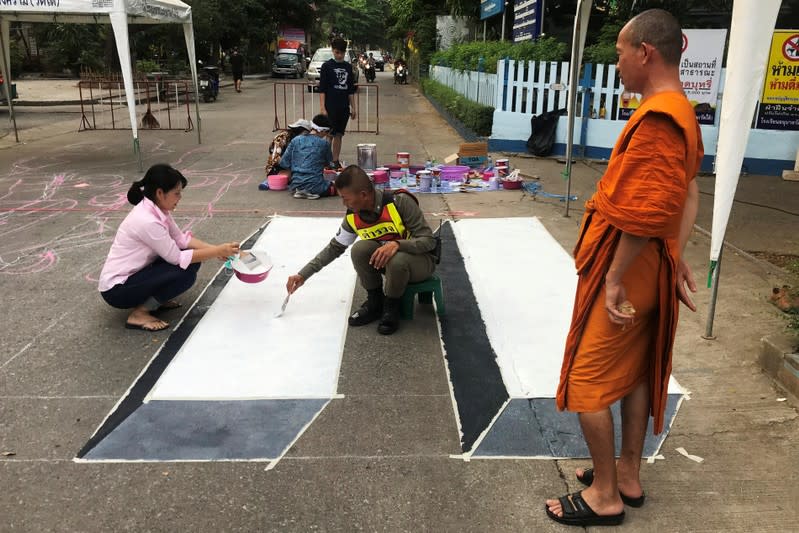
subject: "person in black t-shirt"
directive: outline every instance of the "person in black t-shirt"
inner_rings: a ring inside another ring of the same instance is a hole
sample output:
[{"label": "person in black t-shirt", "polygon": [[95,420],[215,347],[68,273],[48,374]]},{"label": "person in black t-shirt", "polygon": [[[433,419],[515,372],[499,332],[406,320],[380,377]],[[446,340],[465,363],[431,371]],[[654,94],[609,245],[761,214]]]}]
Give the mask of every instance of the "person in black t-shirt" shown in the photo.
[{"label": "person in black t-shirt", "polygon": [[320,69],[320,107],[321,113],[329,117],[331,124],[331,134],[333,138],[331,145],[335,167],[340,167],[339,159],[340,155],[342,140],[349,118],[355,119],[357,111],[354,94],[357,89],[354,80],[352,66],[346,59],[346,43],[344,39],[337,38],[332,41],[333,58],[325,62]]},{"label": "person in black t-shirt", "polygon": [[230,58],[230,62],[232,70],[234,81],[235,88],[236,92],[241,92],[241,86],[243,77],[244,63],[244,59],[242,55],[240,55],[238,49],[234,48]]}]

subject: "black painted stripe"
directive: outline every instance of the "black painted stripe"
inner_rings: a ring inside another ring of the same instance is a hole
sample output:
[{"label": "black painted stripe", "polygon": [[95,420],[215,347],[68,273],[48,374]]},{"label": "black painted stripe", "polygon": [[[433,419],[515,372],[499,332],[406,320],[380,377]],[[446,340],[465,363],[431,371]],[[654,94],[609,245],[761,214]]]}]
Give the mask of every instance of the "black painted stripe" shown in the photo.
[{"label": "black painted stripe", "polygon": [[[191,308],[181,324],[171,333],[162,349],[135,383],[127,395],[77,454],[77,458],[82,458],[121,424],[142,405],[146,397],[195,328],[224,288],[232,275],[230,271],[223,269],[214,278],[205,292],[197,303]],[[251,248],[269,224],[267,223],[257,231],[243,244],[242,248]]]},{"label": "black painted stripe", "polygon": [[509,396],[503,381],[493,348],[488,338],[485,325],[463,259],[450,223],[441,228],[442,246],[442,259],[436,270],[443,283],[446,305],[446,315],[440,318],[442,338],[462,431],[461,445],[464,452],[470,450],[479,436],[489,425]]}]

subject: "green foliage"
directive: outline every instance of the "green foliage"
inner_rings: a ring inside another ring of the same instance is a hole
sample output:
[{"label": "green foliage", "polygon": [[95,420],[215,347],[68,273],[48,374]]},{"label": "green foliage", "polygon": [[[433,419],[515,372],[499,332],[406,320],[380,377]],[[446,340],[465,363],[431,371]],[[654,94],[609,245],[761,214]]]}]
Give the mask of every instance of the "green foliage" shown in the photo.
[{"label": "green foliage", "polygon": [[64,24],[58,23],[45,26],[39,29],[38,38],[39,42],[47,43],[44,54],[47,59],[47,67],[52,70],[70,69],[75,75],[83,68],[99,70],[104,69],[104,44],[110,28],[99,24]]},{"label": "green foliage", "polygon": [[492,128],[494,108],[475,103],[448,87],[431,79],[421,79],[421,87],[423,92],[438,103],[467,127],[481,136],[490,136]]},{"label": "green foliage", "polygon": [[567,44],[551,37],[545,37],[537,40],[514,44],[508,41],[479,41],[454,45],[448,49],[437,52],[431,58],[431,64],[447,66],[460,70],[478,70],[478,64],[480,56],[484,58],[483,64],[485,72],[495,73],[498,60],[505,58],[526,61],[557,61],[566,59],[568,50]]},{"label": "green foliage", "polygon": [[601,29],[595,42],[591,45],[584,48],[583,63],[608,64],[615,64],[617,60],[617,56],[615,48],[617,37],[624,23],[620,21],[608,21]]},{"label": "green foliage", "polygon": [[141,74],[146,74],[152,72],[157,72],[161,70],[160,64],[155,61],[149,60],[137,60],[135,64],[135,69],[136,73]]}]

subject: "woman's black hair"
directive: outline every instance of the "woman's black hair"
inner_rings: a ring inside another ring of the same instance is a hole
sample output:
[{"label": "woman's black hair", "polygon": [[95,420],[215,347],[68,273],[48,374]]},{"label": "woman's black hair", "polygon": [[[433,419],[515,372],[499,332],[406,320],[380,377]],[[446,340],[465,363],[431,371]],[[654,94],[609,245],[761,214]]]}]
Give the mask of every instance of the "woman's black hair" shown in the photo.
[{"label": "woman's black hair", "polygon": [[182,184],[184,189],[187,185],[187,180],[179,171],[167,164],[155,164],[149,168],[142,180],[133,183],[127,194],[127,198],[130,204],[137,205],[145,197],[154,202],[156,201],[156,191],[160,189],[167,193],[176,187],[178,183]]}]

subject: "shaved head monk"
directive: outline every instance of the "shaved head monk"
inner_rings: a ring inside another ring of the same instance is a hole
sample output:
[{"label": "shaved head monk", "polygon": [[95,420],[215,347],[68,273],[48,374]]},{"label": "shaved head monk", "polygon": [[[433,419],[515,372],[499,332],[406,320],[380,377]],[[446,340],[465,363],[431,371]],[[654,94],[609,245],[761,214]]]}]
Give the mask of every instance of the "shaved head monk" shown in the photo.
[{"label": "shaved head monk", "polygon": [[[663,9],[643,11],[624,26],[617,38],[618,68],[625,90],[640,93],[643,99],[617,140],[606,171],[587,205],[574,255],[579,278],[556,399],[558,408],[577,412],[594,468],[577,470],[577,479],[589,487],[579,492],[546,502],[545,510],[552,520],[576,526],[620,524],[624,518],[624,506],[640,507],[645,502],[639,474],[642,451],[649,415],[654,418],[654,433],[662,432],[673,344],[680,301],[695,310],[688,291],[696,291],[692,273],[680,256],[694,224],[698,203],[698,188],[694,179],[703,156],[701,133],[692,107],[684,95],[678,69],[682,46],[682,31],[676,19]],[[615,460],[613,420],[609,406],[621,399],[622,443],[619,460]]]}]

